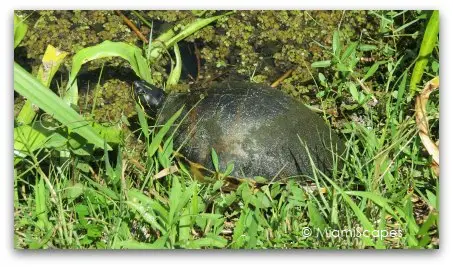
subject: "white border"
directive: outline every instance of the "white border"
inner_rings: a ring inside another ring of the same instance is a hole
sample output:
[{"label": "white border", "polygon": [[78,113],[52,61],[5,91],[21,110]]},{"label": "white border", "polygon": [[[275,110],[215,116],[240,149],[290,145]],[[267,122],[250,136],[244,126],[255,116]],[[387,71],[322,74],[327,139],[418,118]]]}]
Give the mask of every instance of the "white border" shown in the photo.
[{"label": "white border", "polygon": [[[294,2],[283,0],[274,1],[254,0],[232,0],[221,2],[194,0],[182,1],[156,1],[116,0],[97,2],[91,0],[65,1],[52,1],[48,0],[34,1],[17,0],[3,2],[1,35],[5,41],[1,42],[2,55],[1,70],[5,82],[0,90],[1,124],[0,162],[4,175],[0,176],[0,204],[1,210],[0,223],[2,232],[1,251],[4,257],[0,258],[3,266],[77,266],[167,266],[175,264],[182,266],[194,265],[199,266],[235,266],[239,265],[252,266],[325,266],[406,266],[411,265],[424,266],[443,265],[452,260],[452,232],[449,228],[452,222],[451,215],[453,202],[451,190],[452,169],[453,163],[451,157],[453,149],[451,138],[453,134],[449,118],[453,117],[453,85],[451,81],[452,43],[452,10],[447,1],[435,0],[426,1],[406,0],[353,1],[343,0],[339,1],[331,0],[302,1]],[[284,251],[147,251],[140,252],[110,251],[13,251],[13,205],[12,201],[13,171],[13,88],[12,67],[13,57],[12,36],[13,30],[12,20],[13,9],[207,9],[439,9],[441,18],[441,147],[441,202],[440,251],[302,251],[298,250]]]}]

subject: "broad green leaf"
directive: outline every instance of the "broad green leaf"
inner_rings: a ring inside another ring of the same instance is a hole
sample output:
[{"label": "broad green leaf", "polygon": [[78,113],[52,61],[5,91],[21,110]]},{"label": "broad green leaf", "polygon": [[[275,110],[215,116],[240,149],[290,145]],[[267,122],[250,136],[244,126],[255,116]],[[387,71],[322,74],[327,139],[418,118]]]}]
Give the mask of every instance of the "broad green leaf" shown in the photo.
[{"label": "broad green leaf", "polygon": [[326,78],[323,73],[319,72],[321,73],[318,73],[318,77],[322,85],[325,86],[326,84]]},{"label": "broad green leaf", "polygon": [[78,92],[75,91],[74,84],[76,84],[76,79],[77,75],[80,70],[82,65],[90,61],[97,59],[109,57],[120,57],[128,61],[135,73],[142,79],[152,84],[153,83],[150,69],[146,60],[143,56],[140,48],[123,42],[118,42],[104,41],[103,43],[93,46],[85,48],[76,53],[73,58],[70,77],[68,82],[67,91],[64,97],[68,104],[77,104],[78,96]]},{"label": "broad green leaf", "polygon": [[437,196],[430,191],[428,189],[426,192],[428,201],[429,201],[430,206],[436,209],[438,209],[437,204],[438,200],[437,202]]},{"label": "broad green leaf", "polygon": [[[104,140],[90,125],[85,119],[69,106],[61,99],[50,90],[42,85],[38,80],[16,63],[14,63],[14,88],[18,93],[26,98],[67,127],[71,131],[75,132],[84,138],[89,142],[101,148],[104,148]],[[107,149],[112,149],[109,145]]]},{"label": "broad green leaf", "polygon": [[346,65],[342,63],[338,63],[337,65],[336,63],[336,69],[339,71],[344,72],[348,72],[352,71],[352,70],[351,66],[346,66]]},{"label": "broad green leaf", "polygon": [[104,126],[99,124],[95,122],[93,122],[90,124],[93,128],[105,141],[109,143],[113,143],[117,144],[121,142],[122,140],[122,132],[121,125],[119,124],[112,125],[108,126]]}]

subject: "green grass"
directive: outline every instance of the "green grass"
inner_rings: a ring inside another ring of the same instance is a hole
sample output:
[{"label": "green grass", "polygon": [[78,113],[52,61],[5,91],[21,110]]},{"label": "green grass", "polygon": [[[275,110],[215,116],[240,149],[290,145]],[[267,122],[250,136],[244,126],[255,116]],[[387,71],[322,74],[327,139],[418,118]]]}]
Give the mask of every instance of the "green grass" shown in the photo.
[{"label": "green grass", "polygon": [[[423,18],[423,13],[402,25],[392,25],[404,13],[380,12],[374,14],[381,17],[384,36],[393,41],[385,43],[357,40],[351,41],[340,29],[332,34],[332,47],[322,48],[331,51],[332,59],[312,64],[313,77],[318,77],[318,101],[322,103],[333,101],[341,102],[341,109],[347,119],[338,129],[347,141],[347,152],[342,156],[344,164],[336,166],[331,174],[320,173],[313,164],[314,174],[308,186],[292,180],[284,184],[276,182],[257,187],[252,183],[242,183],[233,191],[225,190],[226,180],[220,179],[210,183],[203,183],[195,179],[186,166],[177,161],[172,152],[178,148],[173,146],[171,127],[181,111],[163,125],[151,125],[138,103],[136,107],[140,127],[135,136],[121,136],[111,151],[105,142],[95,141],[102,148],[83,153],[83,140],[68,137],[66,120],[75,121],[77,113],[73,118],[55,118],[63,124],[52,122],[52,126],[59,125],[58,138],[23,127],[20,136],[23,140],[21,161],[14,165],[14,240],[16,248],[117,249],[227,248],[233,249],[286,248],[353,249],[420,248],[439,248],[439,184],[419,139],[413,111],[411,68],[416,62],[405,60],[405,51],[398,46],[399,34]],[[439,94],[433,94],[427,109],[434,136],[438,126],[439,110]],[[224,177],[234,166],[221,170],[218,165],[219,157],[213,149],[211,155],[219,177]],[[379,61],[363,65],[359,59],[372,51]],[[429,77],[438,75],[439,70],[426,64],[422,75]],[[28,81],[47,93],[37,82],[19,70]],[[171,48],[180,39],[174,35],[166,41]],[[438,62],[438,56],[430,54],[428,63]],[[130,146],[126,140],[131,138],[142,146]],[[305,146],[301,140],[294,140],[295,145]],[[29,86],[23,86],[23,90],[32,92]],[[90,132],[87,140],[97,137]],[[34,123],[43,123],[40,116]],[[138,66],[136,72],[144,72]],[[91,49],[94,54],[99,47]],[[65,144],[62,148],[55,143]]]}]

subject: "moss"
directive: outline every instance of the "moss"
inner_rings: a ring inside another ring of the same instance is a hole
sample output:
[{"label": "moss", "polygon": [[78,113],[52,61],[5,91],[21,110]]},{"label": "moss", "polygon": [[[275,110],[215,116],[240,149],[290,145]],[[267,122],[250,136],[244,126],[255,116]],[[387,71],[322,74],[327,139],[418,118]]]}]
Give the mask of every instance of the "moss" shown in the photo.
[{"label": "moss", "polygon": [[[135,34],[123,23],[121,18],[112,11],[82,11],[78,10],[72,11],[60,11],[19,11],[18,13],[28,17],[27,22],[30,26],[26,36],[20,46],[25,47],[27,58],[31,60],[31,64],[36,72],[46,47],[50,44],[72,55],[82,48],[100,43],[105,40],[120,41],[131,43],[135,43],[137,40]],[[117,64],[125,64],[120,60],[108,60]],[[71,67],[69,59],[65,64],[67,70]]]},{"label": "moss", "polygon": [[85,114],[90,114],[96,97],[96,106],[94,109],[94,119],[99,122],[116,123],[121,120],[122,116],[129,118],[136,114],[135,107],[135,102],[132,96],[130,85],[123,81],[115,80],[108,80],[97,89],[92,89],[88,91],[88,95],[80,98],[79,101],[79,106],[83,109]]},{"label": "moss", "polygon": [[[311,62],[331,58],[320,45],[331,46],[332,34],[340,22],[347,38],[358,40],[361,29],[373,27],[376,31],[378,23],[371,23],[365,11],[353,11],[349,12],[335,11],[294,11],[238,11],[226,19],[220,20],[215,27],[207,27],[189,39],[198,39],[205,45],[201,50],[201,54],[204,61],[202,68],[204,77],[213,77],[218,72],[234,73],[244,76],[250,76],[254,73],[260,77],[260,82],[271,83],[289,69],[295,69],[290,79],[285,80],[282,86],[284,90],[296,96],[306,93],[311,89],[306,86],[307,81],[312,78],[306,66]],[[178,11],[179,18],[184,17]],[[155,15],[160,18],[166,18],[164,16]],[[176,20],[177,15],[172,15]]]}]

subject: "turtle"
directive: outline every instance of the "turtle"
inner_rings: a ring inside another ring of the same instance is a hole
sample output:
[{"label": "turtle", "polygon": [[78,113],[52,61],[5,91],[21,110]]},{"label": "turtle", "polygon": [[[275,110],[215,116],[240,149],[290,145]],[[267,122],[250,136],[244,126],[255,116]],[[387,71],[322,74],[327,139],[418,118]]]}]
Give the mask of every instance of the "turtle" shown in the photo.
[{"label": "turtle", "polygon": [[242,179],[263,179],[269,181],[281,181],[291,178],[306,180],[313,175],[313,165],[326,174],[332,170],[336,156],[341,154],[345,148],[344,142],[325,122],[321,117],[302,103],[281,91],[266,85],[249,82],[235,81],[218,82],[205,88],[181,93],[166,93],[161,89],[144,81],[134,81],[134,92],[137,99],[145,107],[148,114],[156,119],[156,125],[162,125],[182,107],[182,113],[175,125],[174,141],[175,147],[181,147],[179,153],[198,170],[214,170],[211,150],[216,151],[219,169],[225,169],[229,163],[234,163],[234,170],[228,175]]}]

